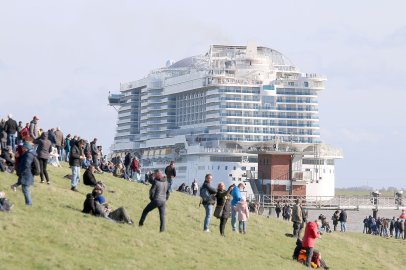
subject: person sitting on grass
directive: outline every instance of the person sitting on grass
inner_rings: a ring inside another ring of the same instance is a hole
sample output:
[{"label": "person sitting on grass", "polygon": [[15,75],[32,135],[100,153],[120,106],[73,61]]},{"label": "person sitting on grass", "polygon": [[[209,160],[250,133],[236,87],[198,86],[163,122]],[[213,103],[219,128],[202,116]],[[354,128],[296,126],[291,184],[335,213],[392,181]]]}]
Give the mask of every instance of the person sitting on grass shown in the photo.
[{"label": "person sitting on grass", "polygon": [[9,212],[12,208],[13,206],[6,197],[6,196],[5,192],[0,192],[0,211],[7,212]]},{"label": "person sitting on grass", "polygon": [[84,207],[82,211],[84,213],[90,214],[96,216],[101,217],[122,223],[133,224],[133,222],[129,216],[126,210],[122,207],[112,210],[106,202],[104,198],[101,194],[102,194],[102,190],[98,188],[95,188],[92,193],[87,194],[84,203]]},{"label": "person sitting on grass", "polygon": [[86,170],[83,175],[83,181],[84,185],[93,186],[93,187],[96,186],[97,182],[97,181],[94,175],[95,170],[95,166],[94,165],[90,165]]}]

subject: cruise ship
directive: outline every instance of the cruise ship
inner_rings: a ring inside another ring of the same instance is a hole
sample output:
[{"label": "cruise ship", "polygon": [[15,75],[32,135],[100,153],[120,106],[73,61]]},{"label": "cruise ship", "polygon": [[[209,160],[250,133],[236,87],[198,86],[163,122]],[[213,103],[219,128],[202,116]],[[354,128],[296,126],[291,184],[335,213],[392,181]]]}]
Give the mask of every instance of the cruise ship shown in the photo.
[{"label": "cruise ship", "polygon": [[167,61],[165,66],[151,71],[144,78],[120,84],[120,93],[109,93],[109,104],[115,107],[118,113],[117,130],[110,150],[115,155],[124,155],[127,151],[139,156],[143,173],[156,168],[163,169],[174,159],[177,173],[174,183],[175,188],[183,183],[190,185],[195,178],[200,185],[208,173],[213,175],[214,185],[222,181],[227,185],[245,182],[248,193],[272,194],[293,194],[297,192],[309,196],[334,196],[335,181],[334,174],[335,159],[342,157],[341,150],[322,143],[320,137],[318,105],[318,95],[325,87],[326,77],[312,73],[303,73],[284,55],[278,51],[270,48],[257,46],[256,42],[250,42],[245,46],[223,45],[211,45],[205,53],[176,61]]}]

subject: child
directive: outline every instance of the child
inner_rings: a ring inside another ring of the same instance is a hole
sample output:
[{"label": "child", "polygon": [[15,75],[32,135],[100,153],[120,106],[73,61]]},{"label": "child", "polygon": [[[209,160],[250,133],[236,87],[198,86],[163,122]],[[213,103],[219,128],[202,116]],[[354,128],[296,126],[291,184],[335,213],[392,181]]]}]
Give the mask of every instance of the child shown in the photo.
[{"label": "child", "polygon": [[237,205],[237,209],[239,224],[239,232],[245,234],[246,232],[246,223],[249,217],[249,214],[248,205],[244,196],[241,196],[241,198]]}]

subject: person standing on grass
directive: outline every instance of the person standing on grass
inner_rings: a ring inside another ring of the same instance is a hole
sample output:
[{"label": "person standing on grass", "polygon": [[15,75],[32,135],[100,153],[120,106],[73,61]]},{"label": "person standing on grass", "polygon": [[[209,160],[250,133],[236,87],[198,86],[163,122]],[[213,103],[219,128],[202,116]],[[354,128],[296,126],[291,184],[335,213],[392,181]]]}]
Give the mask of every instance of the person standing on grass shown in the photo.
[{"label": "person standing on grass", "polygon": [[64,142],[65,142],[63,133],[62,132],[59,127],[57,127],[55,133],[55,138],[56,142],[55,145],[57,149],[59,156],[58,158],[60,162],[61,161],[63,160]]},{"label": "person standing on grass", "polygon": [[245,196],[241,196],[241,200],[238,202],[237,207],[238,216],[239,224],[239,233],[247,234],[246,233],[246,229],[247,225],[246,224],[249,218],[249,214],[248,205]]},{"label": "person standing on grass", "polygon": [[151,201],[144,209],[142,213],[141,217],[139,221],[139,227],[143,226],[148,213],[158,207],[160,218],[160,232],[165,232],[165,208],[166,202],[168,198],[169,193],[168,188],[168,184],[162,174],[161,170],[155,170],[154,175],[154,181],[150,190],[149,195]]},{"label": "person standing on grass", "polygon": [[194,181],[193,181],[191,186],[193,194],[193,196],[196,196],[198,191],[198,187],[199,188],[197,183],[195,178]]},{"label": "person standing on grass", "polygon": [[[333,215],[332,218],[334,229],[334,231],[336,231],[339,220],[339,212],[341,211],[337,210],[336,210]],[[365,231],[366,233],[366,230]]]},{"label": "person standing on grass", "polygon": [[234,184],[229,187],[228,190],[225,190],[225,186],[223,182],[222,182],[218,184],[218,187],[216,195],[217,202],[216,209],[213,215],[220,219],[220,232],[221,236],[225,236],[224,230],[228,219],[231,215],[231,202],[230,204],[231,199],[230,192],[232,191],[235,186]]},{"label": "person standing on grass", "polygon": [[204,183],[200,189],[200,195],[202,199],[201,204],[204,206],[205,210],[204,228],[204,232],[210,232],[209,227],[213,205],[215,204],[215,200],[214,196],[217,192],[216,189],[211,186],[212,179],[212,175],[210,174],[206,174]]},{"label": "person standing on grass", "polygon": [[173,180],[176,176],[176,171],[174,163],[173,159],[165,169],[165,173],[167,178],[168,184],[169,193],[170,192],[172,192],[172,184]]},{"label": "person standing on grass", "polygon": [[236,231],[237,217],[237,212],[236,208],[238,203],[241,199],[241,191],[243,191],[245,187],[243,183],[239,183],[238,186],[238,188],[234,188],[231,193],[231,194],[233,198],[231,202],[232,208],[232,216],[231,223],[232,229],[235,233],[237,230]]},{"label": "person standing on grass", "polygon": [[303,220],[302,215],[302,207],[299,199],[295,199],[295,204],[292,209],[292,213],[293,231],[293,237],[299,238],[300,237],[299,233],[300,227],[302,223]]},{"label": "person standing on grass", "polygon": [[18,173],[19,171],[19,176],[18,178],[17,185],[22,185],[22,191],[24,195],[25,200],[25,204],[28,206],[32,206],[32,200],[29,189],[29,186],[33,185],[34,180],[34,176],[32,172],[32,164],[34,159],[35,153],[33,149],[32,145],[27,142],[24,142],[23,147],[23,153],[20,159]]},{"label": "person standing on grass", "polygon": [[29,129],[29,134],[31,138],[31,140],[34,140],[38,138],[39,136],[39,131],[38,122],[39,118],[36,116],[34,116],[32,121],[30,122]]},{"label": "person standing on grass", "polygon": [[65,139],[64,144],[64,148],[65,152],[64,161],[68,162],[69,160],[71,145],[71,136],[72,135],[68,134]]},{"label": "person standing on grass", "polygon": [[346,209],[342,209],[340,213],[339,218],[341,229],[340,231],[342,232],[346,232],[346,226],[347,218],[347,214],[345,210]]},{"label": "person standing on grass", "polygon": [[8,119],[5,123],[4,129],[7,134],[7,145],[11,147],[13,151],[14,153],[16,149],[15,143],[16,141],[16,137],[15,137],[17,130],[18,126],[16,121],[12,118],[12,114],[10,114],[8,115]]},{"label": "person standing on grass", "polygon": [[49,184],[50,184],[49,176],[48,175],[47,168],[48,160],[50,156],[50,152],[52,151],[52,144],[50,140],[48,139],[47,134],[45,131],[44,133],[42,133],[39,139],[34,140],[34,143],[38,145],[37,150],[37,154],[40,166],[40,175],[41,183],[44,183],[44,175],[48,185]]},{"label": "person standing on grass", "polygon": [[80,170],[81,160],[85,160],[85,156],[83,154],[83,148],[85,145],[85,141],[82,139],[78,140],[80,141],[75,142],[75,143],[72,147],[70,153],[69,165],[70,165],[72,170],[71,189],[73,191],[78,191],[77,188],[80,179],[79,174],[80,176]]},{"label": "person standing on grass", "polygon": [[275,209],[275,210],[276,213],[278,220],[281,212],[281,207],[280,202],[277,202]]},{"label": "person standing on grass", "polygon": [[312,221],[307,223],[306,226],[304,236],[302,240],[302,247],[306,249],[306,265],[307,267],[311,267],[311,260],[313,255],[313,251],[315,246],[315,242],[316,238],[320,238],[320,233],[319,235],[318,229],[320,226],[320,221],[315,220],[317,221]]}]

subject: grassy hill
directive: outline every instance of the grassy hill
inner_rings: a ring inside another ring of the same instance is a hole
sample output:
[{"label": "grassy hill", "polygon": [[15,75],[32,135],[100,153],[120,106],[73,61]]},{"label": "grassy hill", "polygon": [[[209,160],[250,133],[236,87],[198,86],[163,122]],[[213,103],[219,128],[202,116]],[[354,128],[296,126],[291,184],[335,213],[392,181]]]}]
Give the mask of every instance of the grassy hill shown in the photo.
[{"label": "grassy hill", "polygon": [[[92,189],[79,184],[79,193],[70,191],[70,181],[62,177],[70,172],[65,163],[65,168],[50,168],[51,185],[40,184],[37,176],[32,191],[33,207],[26,207],[21,189],[16,192],[10,191],[10,185],[16,181],[16,175],[0,173],[0,190],[5,190],[11,202],[15,204],[11,213],[0,213],[1,226],[0,269],[247,269],[306,269],[290,259],[296,241],[283,235],[291,230],[291,223],[259,216],[252,216],[248,223],[247,234],[243,235],[231,232],[231,226],[227,223],[226,238],[220,237],[218,230],[218,220],[213,217],[211,227],[211,233],[203,233],[204,208],[199,207],[199,198],[173,193],[167,205],[167,224],[165,233],[159,233],[158,210],[151,212],[142,228],[113,222],[81,213],[84,197]],[[331,269],[402,269],[406,264],[406,241],[374,237],[355,233],[323,235],[323,239],[317,240],[317,245]],[[148,202],[148,186],[126,181],[104,174],[95,176],[106,183],[107,189],[114,192],[105,192],[106,199],[115,208],[124,206],[137,224],[142,210]]]}]

